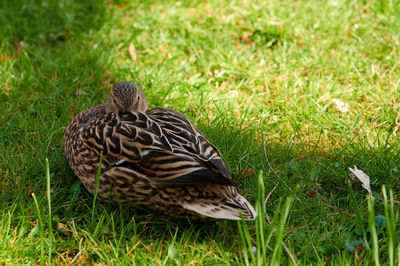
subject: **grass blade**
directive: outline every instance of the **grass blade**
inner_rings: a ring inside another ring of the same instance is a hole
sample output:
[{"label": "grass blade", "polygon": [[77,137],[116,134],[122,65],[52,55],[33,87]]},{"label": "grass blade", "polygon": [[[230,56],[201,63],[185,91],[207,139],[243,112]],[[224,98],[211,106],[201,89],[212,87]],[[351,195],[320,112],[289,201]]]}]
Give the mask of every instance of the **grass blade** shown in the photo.
[{"label": "grass blade", "polygon": [[93,221],[95,207],[97,196],[99,184],[100,175],[101,175],[102,157],[102,152],[101,150],[99,164],[96,176],[95,187],[93,198],[92,211],[91,220]]},{"label": "grass blade", "polygon": [[241,227],[240,228],[242,229],[243,239],[245,240],[245,244],[247,245],[242,246],[245,248],[244,253],[245,253],[249,252],[252,260],[253,262],[256,261],[255,255],[254,255],[252,247],[251,237],[249,233],[248,227],[246,223],[242,214],[241,212],[241,219],[239,222],[241,223]]},{"label": "grass blade", "polygon": [[266,236],[266,227],[267,229],[266,220],[266,216],[264,204],[265,194],[265,190],[263,176],[263,172],[261,171],[258,176],[257,191],[257,198],[255,208],[257,214],[256,221],[256,227],[257,259],[257,265],[264,265],[267,261],[266,257],[267,247],[267,243],[265,242]]},{"label": "grass blade", "polygon": [[52,227],[52,222],[51,203],[51,198],[50,181],[50,177],[49,162],[47,157],[46,160],[46,182],[48,207],[48,223],[49,237],[48,235],[49,241],[49,265],[51,261],[52,245],[51,246],[53,236]]},{"label": "grass blade", "polygon": [[392,234],[393,234],[392,229],[391,220],[389,215],[388,202],[386,188],[385,186],[382,186],[382,191],[384,202],[384,209],[386,220],[387,227],[388,243],[387,242],[389,261],[389,265],[392,266],[394,265],[394,248]]},{"label": "grass blade", "polygon": [[279,225],[277,232],[277,236],[274,250],[271,262],[272,265],[280,265],[281,263],[280,259],[281,257],[282,251],[283,235],[286,222],[290,210],[293,202],[293,197],[291,196],[287,198],[287,199],[284,206],[284,211],[282,216],[281,214],[281,217]]},{"label": "grass blade", "polygon": [[282,200],[281,198],[280,198],[277,205],[276,209],[274,213],[274,215],[270,221],[271,227],[271,228],[266,236],[266,243],[269,243],[271,240],[275,232],[273,224],[274,225],[276,224],[279,217],[279,210],[281,210]]},{"label": "grass blade", "polygon": [[376,231],[375,222],[374,202],[374,199],[368,195],[367,198],[368,202],[368,206],[369,220],[368,218],[369,223],[369,227],[370,233],[372,237],[372,241],[373,255],[375,261],[375,265],[379,266],[380,265],[379,260],[379,252],[378,239]]},{"label": "grass blade", "polygon": [[36,198],[34,193],[32,193],[32,197],[33,197],[36,210],[38,219],[39,226],[40,238],[41,256],[40,260],[41,264],[44,264],[44,235],[42,219],[41,218],[39,206]]},{"label": "grass blade", "polygon": [[242,216],[242,219],[239,221],[237,221],[238,229],[240,237],[242,243],[243,251],[243,256],[245,261],[245,265],[250,265],[249,261],[248,252],[249,247],[247,245],[246,237],[244,233],[244,228],[242,226],[243,220],[244,220]]},{"label": "grass blade", "polygon": [[397,242],[396,244],[396,219],[395,215],[394,206],[393,191],[389,189],[389,201],[388,198],[386,188],[385,186],[382,187],[382,191],[384,202],[384,208],[386,220],[386,224],[388,241],[387,245],[388,249],[389,265],[395,265],[395,256]]},{"label": "grass blade", "polygon": [[352,206],[356,213],[357,220],[357,224],[361,230],[362,232],[364,243],[365,243],[367,248],[369,249],[369,246],[367,238],[367,232],[365,228],[364,227],[364,214],[363,216],[359,206],[358,205],[354,190],[353,189],[351,186],[350,178],[347,183],[347,185],[350,197],[350,202]]}]

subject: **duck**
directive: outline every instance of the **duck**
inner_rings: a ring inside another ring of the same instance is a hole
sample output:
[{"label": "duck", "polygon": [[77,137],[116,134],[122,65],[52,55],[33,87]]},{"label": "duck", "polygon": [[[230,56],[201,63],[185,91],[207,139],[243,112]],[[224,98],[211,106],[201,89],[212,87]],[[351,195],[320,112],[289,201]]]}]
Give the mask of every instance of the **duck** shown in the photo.
[{"label": "duck", "polygon": [[218,150],[186,116],[176,110],[165,108],[148,109],[148,103],[142,90],[132,82],[120,82],[111,89],[106,103],[98,105],[75,116],[67,127],[64,137],[64,149],[71,169],[90,193],[94,195],[98,169],[100,164],[97,195],[102,200],[127,206],[140,205],[152,211],[158,211],[176,218],[188,218],[194,220],[212,220],[217,219],[240,220],[242,216],[246,220],[254,220],[256,216],[255,210],[245,197],[241,196],[236,190],[237,184]]}]

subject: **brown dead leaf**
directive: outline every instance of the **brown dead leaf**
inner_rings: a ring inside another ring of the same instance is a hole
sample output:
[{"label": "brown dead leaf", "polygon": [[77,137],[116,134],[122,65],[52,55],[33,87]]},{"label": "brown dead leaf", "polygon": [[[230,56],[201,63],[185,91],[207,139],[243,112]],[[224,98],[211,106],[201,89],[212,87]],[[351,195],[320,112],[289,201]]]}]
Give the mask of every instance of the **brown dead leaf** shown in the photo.
[{"label": "brown dead leaf", "polygon": [[364,248],[363,244],[360,244],[355,247],[354,255],[356,259],[356,263],[357,261],[356,265],[359,265],[359,261],[360,259],[358,255],[359,251],[361,251],[361,253],[364,249]]},{"label": "brown dead leaf", "polygon": [[68,110],[68,116],[69,120],[71,120],[76,116],[75,111],[74,112],[75,106],[73,105],[72,104]]},{"label": "brown dead leaf", "polygon": [[255,170],[251,168],[247,168],[243,169],[243,170],[240,175],[241,176],[251,177],[255,175]]},{"label": "brown dead leaf", "polygon": [[17,43],[14,43],[15,47],[16,45],[17,51],[13,53],[13,54],[9,56],[10,55],[5,55],[0,58],[0,62],[8,62],[6,61],[14,59],[20,56],[21,54],[21,48],[24,43],[24,42],[21,41]]},{"label": "brown dead leaf", "polygon": [[306,76],[308,72],[312,71],[311,70],[310,68],[306,68],[304,67],[299,73],[300,76]]},{"label": "brown dead leaf", "polygon": [[129,50],[128,49],[129,53],[129,54],[132,60],[136,61],[137,59],[137,57],[134,44],[132,43],[130,43]]},{"label": "brown dead leaf", "polygon": [[128,256],[133,250],[137,248],[137,247],[142,241],[142,239],[141,239],[133,245],[129,250],[127,253]]},{"label": "brown dead leaf", "polygon": [[[47,191],[45,191],[43,197],[43,198],[47,197]],[[55,192],[52,190],[50,190],[50,194],[53,193]]]},{"label": "brown dead leaf", "polygon": [[10,88],[8,85],[8,82],[5,82],[4,89],[5,87],[5,92],[6,96],[9,96]]},{"label": "brown dead leaf", "polygon": [[36,220],[34,221],[29,221],[29,225],[30,223],[34,228],[38,223],[38,221]]},{"label": "brown dead leaf", "polygon": [[253,33],[249,32],[244,33],[242,36],[239,36],[239,42],[247,44],[254,44],[254,43],[253,39],[252,41]]},{"label": "brown dead leaf", "polygon": [[59,221],[57,222],[58,224],[58,229],[63,233],[67,235],[72,235],[73,232],[69,229],[67,225],[64,224]]},{"label": "brown dead leaf", "polygon": [[313,198],[316,197],[317,193],[315,190],[311,190],[309,193],[309,198]]},{"label": "brown dead leaf", "polygon": [[397,135],[398,132],[400,127],[400,110],[399,110],[395,120],[395,127],[393,133],[395,135]]},{"label": "brown dead leaf", "polygon": [[119,51],[119,49],[125,44],[122,42],[118,44],[115,49],[115,52]]},{"label": "brown dead leaf", "polygon": [[68,227],[64,224],[58,221],[58,229],[63,230],[68,230]]}]

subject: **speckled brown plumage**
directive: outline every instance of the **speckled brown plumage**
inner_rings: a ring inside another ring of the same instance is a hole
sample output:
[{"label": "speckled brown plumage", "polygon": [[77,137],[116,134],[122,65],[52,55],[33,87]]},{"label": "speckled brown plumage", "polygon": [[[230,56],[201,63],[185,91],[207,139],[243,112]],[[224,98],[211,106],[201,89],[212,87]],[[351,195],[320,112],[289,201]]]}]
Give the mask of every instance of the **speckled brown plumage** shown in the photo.
[{"label": "speckled brown plumage", "polygon": [[254,220],[256,213],[248,201],[236,192],[235,183],[219,152],[186,117],[177,111],[165,108],[147,109],[147,102],[143,93],[137,86],[129,82],[121,82],[112,89],[106,103],[85,111],[73,118],[66,130],[64,138],[64,147],[70,166],[90,193],[94,192],[96,176],[101,151],[103,156],[98,195],[105,200],[120,201],[124,206],[139,204],[153,210],[158,210],[172,216],[181,218],[188,217],[194,219],[208,217],[222,219],[240,219],[239,209],[247,220]]}]

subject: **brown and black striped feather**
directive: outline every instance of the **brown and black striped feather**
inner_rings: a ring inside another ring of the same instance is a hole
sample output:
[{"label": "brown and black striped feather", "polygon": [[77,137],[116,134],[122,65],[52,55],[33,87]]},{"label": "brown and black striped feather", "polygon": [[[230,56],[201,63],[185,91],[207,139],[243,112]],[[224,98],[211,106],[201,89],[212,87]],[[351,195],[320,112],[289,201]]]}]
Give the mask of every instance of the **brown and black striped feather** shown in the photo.
[{"label": "brown and black striped feather", "polygon": [[165,134],[174,150],[174,153],[180,153],[197,159],[207,169],[223,177],[232,181],[229,185],[236,185],[232,180],[232,176],[216,147],[207,140],[204,137],[194,124],[187,119],[184,115],[177,111],[165,108],[156,108],[147,112],[147,115],[157,122],[160,126]]},{"label": "brown and black striped feather", "polygon": [[[177,111],[166,108],[156,108],[146,112],[146,114],[159,124],[165,135],[168,139],[173,149],[173,153],[181,158],[187,157],[198,162],[203,169],[202,170],[190,173],[191,177],[180,176],[180,181],[176,180],[176,182],[182,182],[187,183],[181,179],[187,178],[191,178],[193,182],[219,184],[235,186],[237,184],[232,180],[232,176],[216,147],[207,140],[204,137],[194,124],[187,119],[184,115]],[[207,182],[207,176],[209,176],[209,180]]]},{"label": "brown and black striped feather", "polygon": [[[101,151],[103,151],[103,167],[113,167],[113,163],[122,162],[118,167],[124,166],[132,169],[140,175],[146,176],[154,185],[178,185],[202,183],[218,184],[234,186],[237,184],[233,180],[217,149],[205,139],[198,129],[185,117],[177,111],[159,108],[151,110],[145,114],[140,112],[131,112],[120,115],[114,113],[104,114],[104,105],[96,106],[91,116],[82,114],[76,124],[79,128],[77,138],[81,147],[85,147],[89,150],[94,150],[99,157]],[[94,173],[98,164],[94,159],[91,163],[93,167],[92,172]]]}]

